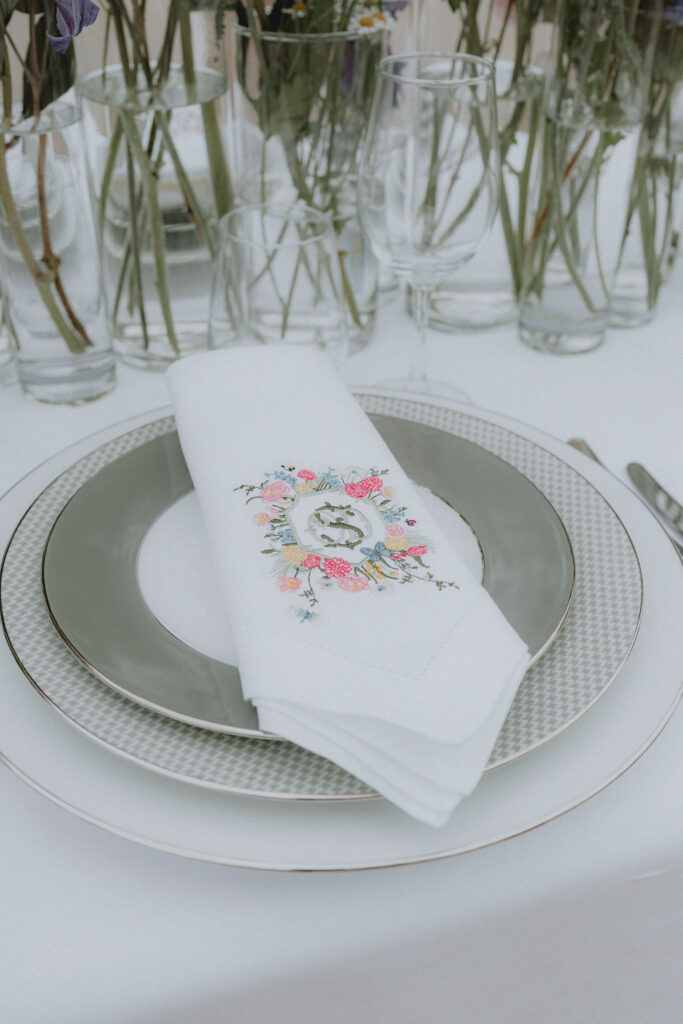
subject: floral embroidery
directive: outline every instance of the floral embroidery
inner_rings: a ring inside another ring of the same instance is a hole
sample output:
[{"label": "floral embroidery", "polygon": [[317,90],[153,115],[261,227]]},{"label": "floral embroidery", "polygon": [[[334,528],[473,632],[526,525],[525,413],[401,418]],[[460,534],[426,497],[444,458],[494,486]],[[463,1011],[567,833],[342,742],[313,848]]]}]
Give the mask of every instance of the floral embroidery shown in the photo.
[{"label": "floral embroidery", "polygon": [[245,491],[246,503],[258,501],[261,507],[252,518],[255,525],[264,529],[268,546],[261,550],[272,559],[277,588],[283,592],[295,593],[307,603],[307,608],[294,609],[301,622],[311,621],[317,614],[309,610],[319,603],[318,591],[326,589],[336,589],[346,593],[391,593],[397,585],[419,581],[433,583],[439,590],[458,585],[435,577],[424,560],[430,550],[430,541],[416,530],[417,520],[407,517],[407,508],[395,502],[393,489],[384,484],[388,470],[349,468],[341,472],[332,467],[320,472],[293,466],[284,466],[266,474],[260,484],[243,484],[235,489]]}]

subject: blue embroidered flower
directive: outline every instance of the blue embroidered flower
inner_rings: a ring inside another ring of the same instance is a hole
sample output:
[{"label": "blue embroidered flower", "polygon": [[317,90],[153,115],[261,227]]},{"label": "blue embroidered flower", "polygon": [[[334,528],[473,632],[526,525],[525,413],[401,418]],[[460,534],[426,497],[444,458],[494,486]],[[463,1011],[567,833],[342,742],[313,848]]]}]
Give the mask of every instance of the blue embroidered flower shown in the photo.
[{"label": "blue embroidered flower", "polygon": [[283,545],[288,545],[297,543],[293,532],[288,529],[282,529],[284,530],[274,531],[268,535],[270,539],[278,541]]},{"label": "blue embroidered flower", "polygon": [[361,547],[360,551],[372,561],[377,561],[390,553],[383,542],[377,542],[373,548],[365,547]]},{"label": "blue embroidered flower", "polygon": [[326,472],[322,474],[322,478],[328,485],[331,489],[343,489],[343,483],[338,473],[330,467]]},{"label": "blue embroidered flower", "polygon": [[402,522],[405,510],[390,508],[388,509],[382,509],[381,514],[386,523]]},{"label": "blue embroidered flower", "polygon": [[304,621],[309,621],[317,617],[317,613],[313,612],[308,609],[300,609],[296,609],[296,614],[303,624]]},{"label": "blue embroidered flower", "polygon": [[60,53],[65,53],[74,38],[84,29],[93,24],[99,11],[99,7],[90,0],[56,0],[56,26],[60,34],[59,36],[53,36],[48,33],[48,37],[54,49]]}]

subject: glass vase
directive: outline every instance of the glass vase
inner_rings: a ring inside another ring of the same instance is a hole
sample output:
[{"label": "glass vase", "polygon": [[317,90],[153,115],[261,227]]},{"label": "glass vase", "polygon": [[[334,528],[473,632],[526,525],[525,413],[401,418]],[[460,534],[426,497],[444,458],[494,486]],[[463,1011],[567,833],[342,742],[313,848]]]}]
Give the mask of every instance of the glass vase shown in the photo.
[{"label": "glass vase", "polygon": [[556,56],[546,89],[543,139],[527,230],[519,316],[520,339],[532,348],[555,354],[574,354],[592,350],[604,341],[638,146],[638,137],[645,113],[654,49],[651,28],[628,16],[626,7],[604,0],[593,0],[588,4],[567,0],[560,6],[557,21]]},{"label": "glass vase", "polygon": [[454,328],[464,330],[483,329],[514,322],[517,316],[517,301],[521,286],[524,251],[524,224],[535,155],[542,119],[542,104],[544,88],[544,71],[536,66],[516,66],[514,61],[500,59],[495,63],[499,133],[501,148],[500,206],[490,234],[472,260],[462,268],[454,278],[437,287],[432,298],[430,310],[430,326],[448,331]]},{"label": "glass vase", "polygon": [[261,32],[235,24],[233,100],[235,109],[236,189],[241,199],[264,202],[268,198],[266,182],[280,179],[293,189],[293,199],[320,210],[332,222],[336,238],[335,249],[349,327],[350,351],[356,351],[368,341],[374,326],[377,301],[378,267],[359,226],[355,191],[356,159],[374,81],[376,64],[387,50],[389,33],[386,20],[371,26],[336,32]]},{"label": "glass vase", "polygon": [[16,342],[17,375],[23,391],[40,401],[78,405],[107,393],[115,386],[115,362],[105,315],[98,244],[87,199],[87,181],[78,110],[70,92],[41,111],[39,119],[32,116],[15,125],[5,136],[5,151],[0,160],[0,268],[9,319]]},{"label": "glass vase", "polygon": [[[430,325],[444,330],[488,328],[515,321],[522,280],[526,213],[541,134],[545,71],[552,54],[553,25],[549,5],[496,2],[487,3],[464,3],[455,5],[448,26],[456,48],[492,60],[496,69],[497,112],[501,161],[500,190],[500,209],[489,236],[471,261],[451,279],[436,289],[430,309]],[[432,7],[426,2],[419,6],[421,13],[418,35],[426,39],[431,23]]]},{"label": "glass vase", "polygon": [[138,368],[164,370],[174,359],[206,348],[212,263],[217,253],[216,222],[234,203],[227,158],[227,80],[224,13],[169,2],[155,9],[155,22],[132,25],[122,19],[119,5],[112,5],[112,18],[122,20],[110,34],[108,57],[113,59],[80,82],[93,202],[102,250],[108,311],[115,351],[123,361]]},{"label": "glass vase", "polygon": [[657,35],[646,115],[641,129],[618,270],[612,300],[611,324],[620,327],[639,326],[654,316],[661,288],[670,271],[677,244],[676,236],[681,210],[681,184],[683,180],[683,12],[667,6],[654,18]]}]

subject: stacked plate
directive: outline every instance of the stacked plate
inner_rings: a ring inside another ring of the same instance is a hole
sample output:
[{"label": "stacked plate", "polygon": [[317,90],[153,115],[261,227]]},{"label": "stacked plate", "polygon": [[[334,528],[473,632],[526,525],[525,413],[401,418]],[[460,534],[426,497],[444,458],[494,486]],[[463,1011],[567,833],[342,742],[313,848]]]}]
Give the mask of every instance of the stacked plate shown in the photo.
[{"label": "stacked plate", "polygon": [[[490,593],[529,646],[534,658],[494,749],[486,778],[443,830],[433,830],[410,820],[340,768],[300,748],[259,731],[253,709],[243,701],[210,571],[191,484],[170,416],[148,415],[93,438],[36,470],[0,502],[0,523],[8,542],[0,580],[0,604],[8,647],[23,672],[6,672],[7,715],[0,729],[0,751],[13,768],[71,811],[139,841],[203,859],[273,868],[321,869],[378,866],[440,857],[487,844],[552,817],[608,781],[666,717],[676,696],[669,678],[643,720],[626,685],[615,704],[632,724],[612,750],[601,741],[597,767],[585,773],[586,739],[600,733],[608,689],[630,658],[644,611],[643,572],[629,531],[604,494],[530,430],[478,411],[368,392],[358,398],[410,476],[428,492],[458,544],[468,545]],[[619,494],[674,575],[676,567],[664,537],[630,497]]]}]

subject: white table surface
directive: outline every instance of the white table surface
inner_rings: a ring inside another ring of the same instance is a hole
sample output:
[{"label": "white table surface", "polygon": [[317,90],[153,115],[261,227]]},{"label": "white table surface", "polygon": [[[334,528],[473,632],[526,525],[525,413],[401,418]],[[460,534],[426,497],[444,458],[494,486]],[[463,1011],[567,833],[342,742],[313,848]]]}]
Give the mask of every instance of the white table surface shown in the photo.
[{"label": "white table surface", "polygon": [[[266,1024],[441,1024],[449,1021],[506,1024],[671,1024],[683,1013],[683,754],[683,712],[679,711],[650,750],[621,778],[581,807],[536,831],[453,860],[390,870],[332,875],[260,873],[189,861],[131,843],[87,824],[48,802],[4,768],[0,773],[0,1019],[8,1024]],[[634,331],[612,332],[600,350],[580,357],[545,356],[523,348],[510,328],[471,336],[431,334],[431,371],[464,387],[476,404],[518,418],[561,438],[584,435],[620,478],[629,460],[643,461],[674,494],[683,495],[683,264],[665,290],[656,322]],[[163,378],[121,368],[115,393],[79,409],[41,407],[24,399],[16,387],[0,391],[0,490],[4,490],[39,462],[95,430],[168,402]],[[383,311],[376,340],[343,368],[347,381],[369,385],[406,368],[408,328],[394,304]],[[662,636],[662,643],[681,643],[680,637]]]}]

